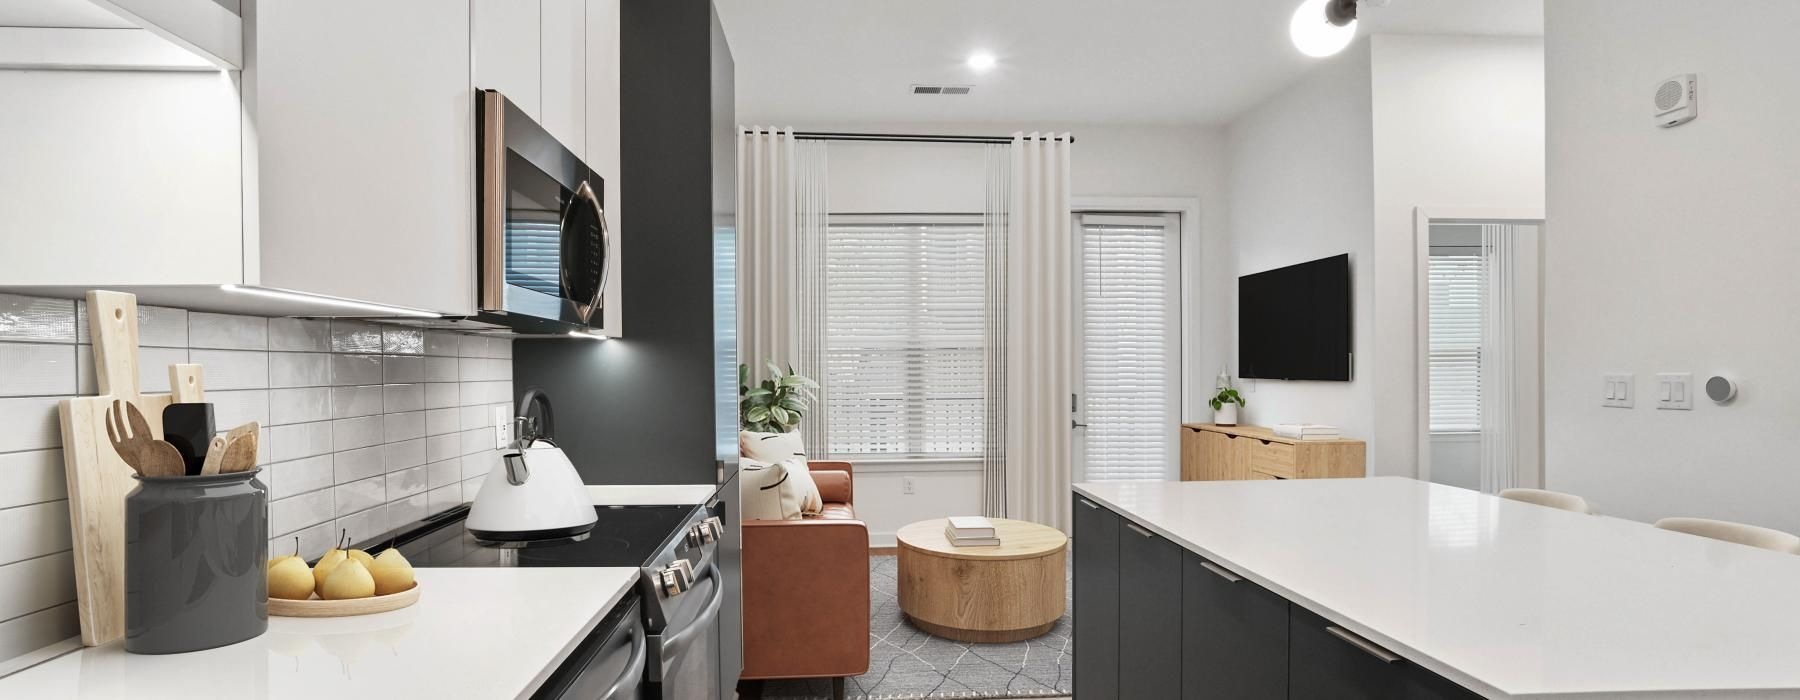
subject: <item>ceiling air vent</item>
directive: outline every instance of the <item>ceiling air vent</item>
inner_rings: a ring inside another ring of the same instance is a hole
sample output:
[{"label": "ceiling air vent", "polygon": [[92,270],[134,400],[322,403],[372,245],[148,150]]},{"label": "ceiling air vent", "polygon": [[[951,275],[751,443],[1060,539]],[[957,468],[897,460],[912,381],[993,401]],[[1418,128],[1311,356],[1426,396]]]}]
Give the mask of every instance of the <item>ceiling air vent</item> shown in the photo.
[{"label": "ceiling air vent", "polygon": [[973,86],[961,85],[929,85],[913,84],[911,88],[911,93],[917,95],[969,95]]}]

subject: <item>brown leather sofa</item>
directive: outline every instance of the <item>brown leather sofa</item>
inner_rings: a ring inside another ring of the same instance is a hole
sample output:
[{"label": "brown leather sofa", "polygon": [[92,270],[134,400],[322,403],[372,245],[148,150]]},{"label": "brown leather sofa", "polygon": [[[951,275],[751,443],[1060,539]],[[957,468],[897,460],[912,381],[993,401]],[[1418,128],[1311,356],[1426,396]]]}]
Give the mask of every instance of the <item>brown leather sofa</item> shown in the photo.
[{"label": "brown leather sofa", "polygon": [[854,515],[852,466],[849,462],[813,461],[808,463],[825,505],[821,515],[798,520],[745,520],[742,524],[744,679],[832,678],[834,697],[844,698],[844,678],[867,673],[869,666],[870,599],[869,544],[866,525]]}]

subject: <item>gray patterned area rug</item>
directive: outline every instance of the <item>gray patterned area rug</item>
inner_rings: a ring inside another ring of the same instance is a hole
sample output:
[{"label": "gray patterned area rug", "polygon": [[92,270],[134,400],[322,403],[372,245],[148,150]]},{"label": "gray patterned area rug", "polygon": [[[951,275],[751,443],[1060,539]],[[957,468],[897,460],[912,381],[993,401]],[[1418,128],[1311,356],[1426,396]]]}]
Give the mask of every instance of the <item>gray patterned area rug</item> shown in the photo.
[{"label": "gray patterned area rug", "polygon": [[[993,644],[966,643],[935,637],[912,626],[903,615],[897,602],[897,558],[893,556],[871,556],[871,665],[868,674],[847,679],[847,697],[868,700],[914,700],[947,698],[1038,698],[1067,696],[1071,694],[1073,657],[1069,609],[1047,634],[1024,642]],[[825,679],[767,681],[762,696],[765,700],[810,700],[831,697],[830,681]]]}]

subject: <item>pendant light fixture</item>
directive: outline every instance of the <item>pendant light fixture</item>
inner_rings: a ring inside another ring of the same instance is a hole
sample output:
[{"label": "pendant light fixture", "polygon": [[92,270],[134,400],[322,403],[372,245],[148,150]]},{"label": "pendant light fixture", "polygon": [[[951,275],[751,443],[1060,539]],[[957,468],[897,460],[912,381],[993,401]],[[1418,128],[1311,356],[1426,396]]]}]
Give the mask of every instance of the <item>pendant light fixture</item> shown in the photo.
[{"label": "pendant light fixture", "polygon": [[1333,55],[1341,51],[1353,41],[1356,32],[1358,0],[1304,0],[1294,13],[1290,22],[1290,36],[1298,51],[1310,57],[1321,58]]}]

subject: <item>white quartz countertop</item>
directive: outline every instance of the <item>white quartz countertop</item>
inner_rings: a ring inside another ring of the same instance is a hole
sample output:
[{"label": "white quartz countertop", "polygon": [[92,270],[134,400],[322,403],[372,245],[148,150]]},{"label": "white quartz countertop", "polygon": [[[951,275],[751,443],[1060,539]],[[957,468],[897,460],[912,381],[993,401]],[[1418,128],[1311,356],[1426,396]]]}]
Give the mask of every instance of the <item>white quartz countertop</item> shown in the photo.
[{"label": "white quartz countertop", "polygon": [[1636,521],[1571,513],[1411,479],[1391,478],[1212,482],[1112,482],[1075,484],[1075,490],[1194,552],[1487,697],[1513,698],[1712,697],[1800,698],[1800,557],[1660,530]]},{"label": "white quartz countertop", "polygon": [[356,617],[303,619],[271,616],[268,631],[256,639],[204,651],[166,655],[130,655],[117,643],[75,651],[0,680],[0,698],[257,698],[311,700],[326,698],[514,698],[531,694],[624,595],[638,576],[635,568],[550,568],[429,568],[416,571],[422,595],[415,605],[401,610]]}]

